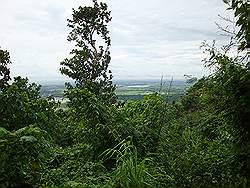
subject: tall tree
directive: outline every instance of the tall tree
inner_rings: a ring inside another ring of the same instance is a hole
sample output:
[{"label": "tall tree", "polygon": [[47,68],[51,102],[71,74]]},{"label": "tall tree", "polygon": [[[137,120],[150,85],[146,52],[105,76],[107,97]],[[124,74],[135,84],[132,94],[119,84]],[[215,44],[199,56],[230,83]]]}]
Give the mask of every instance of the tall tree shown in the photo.
[{"label": "tall tree", "polygon": [[60,70],[62,74],[66,75],[74,80],[77,88],[85,88],[99,97],[104,100],[111,102],[115,102],[115,95],[114,93],[115,87],[112,82],[112,75],[110,70],[107,70],[111,60],[110,51],[111,41],[107,27],[107,24],[112,20],[110,13],[111,13],[107,8],[107,4],[103,3],[98,3],[97,0],[93,0],[93,6],[86,6],[84,7],[80,6],[77,10],[73,9],[73,18],[70,20],[68,20],[68,26],[72,29],[68,36],[68,41],[72,41],[75,42],[75,48],[70,52],[71,57],[65,59],[61,64],[62,66]]},{"label": "tall tree", "polygon": [[0,47],[0,89],[2,89],[6,84],[7,86],[7,84],[10,79],[10,71],[8,67],[8,64],[11,64],[9,52],[1,49]]}]

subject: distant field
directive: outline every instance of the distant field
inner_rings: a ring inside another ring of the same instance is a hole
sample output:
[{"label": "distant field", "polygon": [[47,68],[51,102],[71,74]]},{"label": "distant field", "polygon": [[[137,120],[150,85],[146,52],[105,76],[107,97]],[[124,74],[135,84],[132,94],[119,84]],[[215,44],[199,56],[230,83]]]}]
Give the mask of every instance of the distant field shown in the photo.
[{"label": "distant field", "polygon": [[[118,99],[122,101],[133,100],[139,100],[143,99],[144,96],[149,94],[156,93],[156,92],[161,94],[167,99],[170,101],[178,100],[179,98],[185,94],[186,89],[189,85],[183,80],[174,80],[171,85],[171,88],[170,85],[170,81],[166,81],[162,83],[161,84],[159,80],[131,80],[127,81],[123,80],[124,81],[119,81],[115,82],[116,86],[117,86],[116,93],[118,97]],[[62,98],[63,96],[64,84],[62,83],[58,83],[56,84],[46,84],[42,85],[41,91],[41,95],[45,97],[49,96],[53,96],[57,98]]]}]

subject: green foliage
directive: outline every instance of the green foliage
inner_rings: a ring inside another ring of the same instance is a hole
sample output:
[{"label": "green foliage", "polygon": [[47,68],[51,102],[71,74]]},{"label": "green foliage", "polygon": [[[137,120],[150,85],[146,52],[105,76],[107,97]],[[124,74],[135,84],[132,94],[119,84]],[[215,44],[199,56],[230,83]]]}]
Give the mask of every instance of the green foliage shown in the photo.
[{"label": "green foliage", "polygon": [[233,59],[229,57],[225,53],[220,51],[213,46],[211,47],[206,46],[205,50],[210,54],[210,58],[205,60],[206,65],[211,68],[214,68],[215,70],[214,74],[210,75],[203,84],[201,88],[203,96],[200,97],[203,102],[202,105],[209,106],[214,113],[223,113],[227,120],[232,123],[241,130],[243,130],[242,133],[243,140],[249,138],[249,128],[248,124],[250,115],[250,108],[249,110],[250,102],[250,70],[248,66],[241,61],[237,59]]},{"label": "green foliage", "polygon": [[8,131],[16,130],[31,124],[37,124],[41,128],[50,132],[51,133],[53,132],[52,127],[56,120],[56,116],[55,112],[56,106],[54,101],[52,100],[41,98],[39,94],[40,86],[33,83],[31,84],[28,83],[28,79],[24,79],[20,77],[15,77],[13,83],[8,86],[6,86],[4,90],[0,93],[0,126],[5,127]]},{"label": "green foliage", "polygon": [[132,187],[136,188],[147,187],[151,186],[153,178],[149,173],[147,170],[146,164],[145,164],[149,159],[146,158],[141,161],[139,161],[137,154],[137,150],[135,146],[131,143],[131,138],[127,138],[113,148],[105,151],[104,156],[110,158],[115,157],[116,161],[117,168],[116,169],[113,173],[113,178],[110,183],[112,184],[112,187],[122,187],[127,188]]},{"label": "green foliage", "polygon": [[68,106],[77,120],[87,120],[89,124],[95,125],[99,123],[105,123],[107,120],[107,108],[102,101],[101,101],[97,98],[95,94],[92,93],[86,89],[76,88],[68,90],[64,93],[68,100],[69,98]]},{"label": "green foliage", "polygon": [[40,182],[44,168],[44,167],[49,157],[48,147],[49,148],[51,143],[47,142],[47,138],[46,133],[39,128],[35,126],[27,126],[12,132],[11,132],[0,126],[0,187],[28,186],[34,185]]},{"label": "green foliage", "polygon": [[65,94],[69,100],[68,104],[69,110],[69,117],[66,121],[71,127],[70,133],[72,138],[72,143],[77,143],[81,142],[88,143],[94,146],[93,150],[95,151],[95,157],[96,157],[108,148],[114,145],[113,140],[114,142],[114,138],[110,131],[110,125],[112,122],[112,110],[114,107],[107,105],[104,101],[99,100],[97,96],[86,89],[75,88],[73,89],[67,90]]},{"label": "green foliage", "polygon": [[6,84],[7,86],[7,84],[10,79],[10,71],[8,67],[8,64],[11,64],[9,52],[1,49],[1,46],[0,49],[0,93],[1,91]]},{"label": "green foliage", "polygon": [[96,0],[93,0],[94,6],[86,7],[88,6],[82,7],[80,6],[78,10],[73,9],[73,16],[72,20],[68,20],[68,25],[72,30],[68,36],[68,40],[76,42],[75,46],[76,48],[71,51],[72,58],[66,59],[61,63],[62,67],[60,70],[64,74],[75,80],[76,87],[82,87],[87,89],[94,94],[100,98],[108,102],[115,103],[115,96],[114,92],[115,88],[112,82],[112,77],[111,72],[108,68],[111,58],[109,49],[111,45],[111,40],[109,36],[109,32],[107,29],[107,25],[111,20],[110,11],[107,10],[107,6],[104,2],[99,4]]},{"label": "green foliage", "polygon": [[239,28],[239,32],[238,30],[236,37],[238,38],[239,42],[239,49],[241,50],[245,50],[250,48],[250,24],[249,20],[250,4],[248,0],[224,0],[225,3],[229,4],[230,8],[228,9],[232,9],[234,11],[234,15],[236,19],[236,26],[240,27]]},{"label": "green foliage", "polygon": [[116,131],[119,134],[115,137],[121,141],[129,136],[132,136],[134,145],[138,148],[139,156],[144,155],[149,152],[153,152],[158,144],[160,131],[161,132],[162,125],[170,118],[166,115],[170,112],[169,111],[165,102],[161,96],[157,94],[152,94],[154,95],[149,95],[144,98],[144,100],[139,101],[135,101],[126,103],[124,107],[120,111],[119,117],[116,117],[117,121],[114,126]]},{"label": "green foliage", "polygon": [[[245,185],[246,179],[240,176],[235,176],[239,170],[239,163],[237,163],[233,142],[233,136],[229,130],[225,129],[225,123],[220,128],[216,127],[212,130],[218,132],[216,137],[207,136],[204,132],[204,127],[210,126],[209,122],[202,123],[202,129],[200,126],[195,126],[195,120],[185,116],[183,118],[179,118],[169,126],[164,127],[161,133],[161,139],[159,150],[159,156],[156,157],[157,164],[159,169],[157,171],[159,175],[159,181],[163,186],[192,187],[236,187],[240,185]],[[202,122],[208,117],[199,116]],[[191,115],[195,116],[199,115],[192,112]]]},{"label": "green foliage", "polygon": [[87,185],[96,185],[101,183],[108,178],[105,173],[107,173],[106,169],[103,166],[100,162],[96,162],[92,161],[92,157],[94,154],[91,146],[86,144],[79,143],[70,147],[62,148],[56,148],[54,149],[52,158],[51,158],[49,167],[46,171],[44,178],[44,186],[53,186],[66,187],[70,184],[74,184],[74,188],[76,186],[87,187]]}]

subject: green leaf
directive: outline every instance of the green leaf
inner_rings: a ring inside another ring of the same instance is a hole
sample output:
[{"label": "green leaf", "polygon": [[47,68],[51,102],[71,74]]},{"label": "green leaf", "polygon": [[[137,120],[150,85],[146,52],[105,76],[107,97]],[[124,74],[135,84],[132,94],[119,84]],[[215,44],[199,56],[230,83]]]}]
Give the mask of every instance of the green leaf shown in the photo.
[{"label": "green leaf", "polygon": [[35,142],[38,140],[33,136],[22,136],[20,139],[20,141],[25,142]]},{"label": "green leaf", "polygon": [[9,131],[2,127],[0,127],[0,136],[4,136],[10,133]]}]

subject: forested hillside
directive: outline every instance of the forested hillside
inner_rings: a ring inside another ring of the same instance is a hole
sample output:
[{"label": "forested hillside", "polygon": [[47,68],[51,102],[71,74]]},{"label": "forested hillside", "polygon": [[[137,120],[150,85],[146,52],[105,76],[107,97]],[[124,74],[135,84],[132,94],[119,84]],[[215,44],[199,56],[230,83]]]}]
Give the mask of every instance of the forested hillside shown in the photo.
[{"label": "forested hillside", "polygon": [[9,65],[11,64],[9,51],[0,48],[0,188],[15,187],[120,187],[128,188],[161,187],[250,187],[250,129],[250,74],[249,53],[250,43],[249,20],[250,5],[247,1],[239,0],[226,1],[229,8],[233,10],[236,21],[237,33],[232,33],[227,45],[221,48],[213,44],[203,43],[202,47],[207,57],[204,61],[204,65],[214,71],[210,75],[199,79],[178,102],[168,101],[158,93],[146,95],[143,100],[130,101],[123,103],[118,101],[115,91],[116,87],[112,81],[112,73],[109,69],[111,58],[110,48],[111,44],[111,38],[109,34],[108,25],[111,21],[111,13],[106,4],[93,0],[92,6],[82,6],[77,9],[73,9],[72,17],[68,20],[68,25],[71,30],[67,39],[76,45],[69,56],[61,62],[61,73],[75,81],[75,84],[66,83],[64,95],[68,102],[64,107],[52,97],[40,97],[40,86],[34,83],[30,83],[27,78],[16,77],[11,79]]}]

